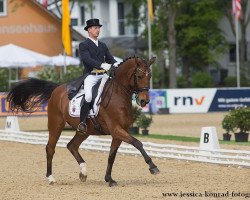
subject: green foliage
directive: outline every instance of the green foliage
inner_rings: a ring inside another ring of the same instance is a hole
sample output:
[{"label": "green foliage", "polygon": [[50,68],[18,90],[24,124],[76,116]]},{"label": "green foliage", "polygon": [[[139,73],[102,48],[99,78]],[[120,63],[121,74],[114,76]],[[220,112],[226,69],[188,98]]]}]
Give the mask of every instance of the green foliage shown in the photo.
[{"label": "green foliage", "polygon": [[[223,86],[226,87],[237,87],[237,78],[235,77],[230,76],[226,77],[223,81]],[[240,81],[240,86],[243,87],[249,87],[250,85],[249,79],[248,81],[245,75],[246,74],[241,74]]]},{"label": "green foliage", "polygon": [[9,70],[8,72],[9,69],[0,69],[0,92],[4,92],[7,91],[8,87],[8,74]]},{"label": "green foliage", "polygon": [[245,133],[250,130],[250,107],[239,107],[235,109],[230,111],[223,119],[222,122],[222,128],[226,130],[228,134],[228,132],[232,131],[234,132],[238,130],[241,132],[245,132]]},{"label": "green foliage", "polygon": [[182,75],[183,76],[178,76],[177,79],[177,87],[180,88],[187,88],[188,86],[188,81],[186,77]]},{"label": "green foliage", "polygon": [[223,86],[226,87],[236,87],[237,85],[237,81],[236,77],[233,77],[230,76],[226,77],[223,81]]},{"label": "green foliage", "polygon": [[151,125],[152,121],[152,115],[147,115],[143,113],[142,113],[138,119],[138,122],[137,123],[139,127],[145,130],[147,130],[150,125]]},{"label": "green foliage", "polygon": [[54,82],[59,83],[65,83],[75,79],[82,75],[83,71],[83,68],[79,66],[78,67],[74,66],[68,66],[67,68],[67,72],[66,74],[62,74],[62,76],[60,79],[60,70],[63,70],[61,69],[57,70],[53,68],[49,67],[44,68],[44,70],[43,70],[38,73],[38,78],[45,80]]},{"label": "green foliage", "polygon": [[227,132],[225,133],[229,133],[231,130],[233,133],[234,129],[234,124],[233,126],[235,119],[234,121],[234,117],[228,114],[229,115],[226,115],[223,119],[221,125],[222,123],[222,128]]},{"label": "green foliage", "polygon": [[60,81],[60,73],[54,69],[50,67],[44,67],[44,69],[37,74],[38,78],[45,80],[59,83]]},{"label": "green foliage", "polygon": [[201,72],[197,72],[192,78],[192,87],[195,88],[206,88],[213,87],[213,81],[211,76],[207,73]]},{"label": "green foliage", "polygon": [[201,69],[205,68],[210,64],[214,64],[216,60],[221,54],[225,50],[226,46],[225,39],[221,33],[221,31],[218,27],[219,20],[220,20],[223,14],[222,7],[219,7],[217,0],[202,0],[196,1],[192,3],[191,0],[183,0],[180,10],[180,14],[176,21],[176,22],[178,49],[179,54],[188,66],[195,69]]},{"label": "green foliage", "polygon": [[233,122],[232,127],[233,125],[233,129],[239,129],[241,133],[242,132],[246,132],[250,130],[250,107],[239,107],[235,109],[231,111],[230,110],[229,116],[232,117]]},{"label": "green foliage", "polygon": [[67,68],[67,72],[63,77],[61,80],[62,83],[68,82],[73,80],[81,76],[82,76],[83,72],[83,67],[79,66],[75,67],[77,66],[68,66]]},{"label": "green foliage", "polygon": [[142,109],[140,107],[136,106],[132,106],[133,121],[133,126],[135,126],[139,124],[137,123],[139,118],[140,117],[142,113],[141,112]]}]

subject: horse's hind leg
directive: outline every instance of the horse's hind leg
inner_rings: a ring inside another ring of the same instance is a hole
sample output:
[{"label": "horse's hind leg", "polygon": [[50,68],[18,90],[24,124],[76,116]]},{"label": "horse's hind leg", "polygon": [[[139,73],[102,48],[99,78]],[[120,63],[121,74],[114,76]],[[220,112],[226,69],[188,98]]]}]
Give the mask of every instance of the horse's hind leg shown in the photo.
[{"label": "horse's hind leg", "polygon": [[49,182],[49,184],[53,184],[55,181],[54,177],[52,175],[52,161],[55,151],[56,144],[60,136],[64,126],[66,122],[65,121],[61,115],[57,115],[50,116],[49,112],[48,115],[48,121],[49,137],[48,142],[46,146],[47,167],[47,171],[46,176]]},{"label": "horse's hind leg", "polygon": [[113,165],[117,152],[118,149],[122,141],[117,139],[113,138],[111,145],[108,161],[108,164],[105,177],[105,181],[108,182],[110,187],[118,185],[117,184],[117,182],[113,180],[111,174]]},{"label": "horse's hind leg", "polygon": [[83,159],[78,151],[80,145],[84,140],[88,138],[89,135],[81,135],[77,133],[76,134],[72,139],[67,145],[68,150],[70,151],[78,163],[80,167],[80,170],[79,177],[82,182],[85,182],[87,178],[87,168],[86,163]]}]

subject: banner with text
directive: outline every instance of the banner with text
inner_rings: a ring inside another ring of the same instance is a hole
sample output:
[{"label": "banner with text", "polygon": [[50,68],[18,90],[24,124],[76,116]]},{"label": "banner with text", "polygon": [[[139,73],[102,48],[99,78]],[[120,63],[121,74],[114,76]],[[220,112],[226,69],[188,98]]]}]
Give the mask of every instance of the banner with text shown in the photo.
[{"label": "banner with text", "polygon": [[[7,101],[6,100],[6,94],[2,93],[0,93],[0,117],[13,115],[9,110],[9,105]],[[47,115],[47,104],[43,104],[40,106],[35,108],[35,112],[30,115],[32,116],[36,116]],[[21,116],[24,114],[21,112],[19,113],[17,114]]]},{"label": "banner with text", "polygon": [[200,113],[213,112],[228,111],[237,107],[250,106],[250,88],[238,89],[224,89],[208,88],[206,89],[170,89],[154,90],[150,90],[150,106],[151,112],[155,114],[158,113],[160,108],[168,108],[170,113]]}]

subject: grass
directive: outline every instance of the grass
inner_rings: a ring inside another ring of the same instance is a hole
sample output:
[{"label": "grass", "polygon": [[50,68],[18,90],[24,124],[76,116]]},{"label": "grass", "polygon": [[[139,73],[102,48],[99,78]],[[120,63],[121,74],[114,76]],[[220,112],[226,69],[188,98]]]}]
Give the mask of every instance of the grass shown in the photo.
[{"label": "grass", "polygon": [[[137,137],[150,138],[156,139],[169,140],[179,141],[186,142],[193,142],[198,143],[200,142],[200,138],[198,137],[179,136],[173,135],[165,135],[155,134],[152,134],[148,135],[133,135]],[[219,143],[222,144],[230,144],[228,145],[232,144],[235,145],[235,144],[239,145],[250,146],[250,142],[237,142],[237,143],[234,141],[227,141],[219,140]]]},{"label": "grass", "polygon": [[199,142],[200,140],[200,138],[194,137],[181,136],[169,135],[152,134],[151,134],[149,135],[145,135],[147,136],[142,135],[138,135],[139,137],[148,138],[158,139],[169,140],[179,141],[188,142]]},{"label": "grass", "polygon": [[[184,142],[193,142],[198,143],[200,142],[200,138],[198,137],[179,136],[173,135],[168,135],[154,134],[144,135],[138,134],[140,135],[134,135],[132,136],[143,138],[149,138],[165,140],[181,141]],[[219,140],[219,143],[222,144],[237,145],[250,146],[250,142],[235,142],[234,140],[228,141]],[[72,136],[73,135],[76,134],[74,133],[76,132],[71,129],[68,130],[66,129],[63,131],[72,131]],[[34,131],[29,131],[32,132],[37,132],[38,130],[32,130]],[[39,130],[41,131],[47,131],[45,130]]]}]

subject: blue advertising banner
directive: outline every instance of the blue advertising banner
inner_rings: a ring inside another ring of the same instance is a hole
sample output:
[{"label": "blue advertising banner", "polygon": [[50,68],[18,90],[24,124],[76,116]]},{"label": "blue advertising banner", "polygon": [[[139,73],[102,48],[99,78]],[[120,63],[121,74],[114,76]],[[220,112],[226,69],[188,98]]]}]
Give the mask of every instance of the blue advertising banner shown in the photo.
[{"label": "blue advertising banner", "polygon": [[209,111],[228,111],[237,107],[250,106],[250,89],[218,89],[216,92],[212,102],[210,106]]},{"label": "blue advertising banner", "polygon": [[205,88],[203,89],[156,89],[150,90],[150,99],[149,110],[154,114],[160,113],[159,110],[164,108],[169,110],[169,113],[196,113],[219,112],[223,112],[228,111],[237,107],[250,106],[250,88],[230,89]]},{"label": "blue advertising banner", "polygon": [[[13,115],[13,114],[9,109],[9,104],[6,99],[6,94],[2,93],[0,93],[0,117],[5,116]],[[38,116],[47,115],[47,103],[45,103],[41,105],[40,106],[35,108],[34,110],[35,112],[30,115],[34,116]],[[22,116],[23,114],[24,113],[20,112],[16,115]]]},{"label": "blue advertising banner", "polygon": [[162,90],[153,89],[155,90],[150,90],[149,96],[150,94],[150,99],[149,108],[151,112],[155,114],[156,113],[158,112],[160,108],[166,108],[168,107],[167,102],[168,102],[167,99],[167,90],[165,89],[160,89]]}]

